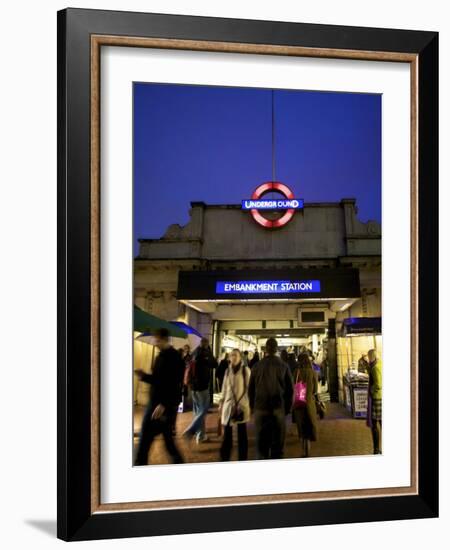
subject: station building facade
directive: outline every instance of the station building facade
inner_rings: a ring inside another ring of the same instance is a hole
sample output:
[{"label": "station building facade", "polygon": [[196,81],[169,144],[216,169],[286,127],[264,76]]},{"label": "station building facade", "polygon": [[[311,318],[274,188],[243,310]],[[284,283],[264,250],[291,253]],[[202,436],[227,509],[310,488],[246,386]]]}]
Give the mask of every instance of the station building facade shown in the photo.
[{"label": "station building facade", "polygon": [[[184,226],[172,224],[160,239],[139,239],[139,253],[134,262],[134,288],[136,305],[158,317],[186,322],[209,339],[217,358],[223,350],[233,347],[253,350],[260,349],[268,336],[274,336],[287,346],[304,344],[327,357],[331,398],[342,401],[344,397],[342,378],[346,370],[355,366],[361,354],[374,347],[381,351],[381,226],[375,221],[362,222],[358,219],[356,201],[352,198],[333,203],[305,203],[285,226],[275,229],[262,228],[241,205],[191,202],[190,221]],[[379,331],[374,330],[370,320],[378,320]]]}]

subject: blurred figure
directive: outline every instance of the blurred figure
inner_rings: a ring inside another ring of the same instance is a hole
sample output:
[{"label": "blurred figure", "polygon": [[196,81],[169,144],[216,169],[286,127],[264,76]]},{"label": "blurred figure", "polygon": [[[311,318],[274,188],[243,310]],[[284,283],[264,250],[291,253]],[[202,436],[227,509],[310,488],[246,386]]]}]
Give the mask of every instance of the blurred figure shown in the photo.
[{"label": "blurred figure", "polygon": [[328,359],[327,354],[325,351],[322,356],[322,359],[320,367],[321,369],[321,378],[322,390],[327,392],[328,388]]},{"label": "blurred figure", "polygon": [[358,372],[361,373],[368,373],[369,365],[369,364],[367,356],[368,355],[362,354],[358,361]]},{"label": "blurred figure", "polygon": [[317,414],[316,403],[318,388],[317,376],[312,367],[312,363],[308,354],[302,352],[299,356],[297,365],[293,373],[294,387],[297,388],[298,383],[302,383],[306,385],[305,399],[297,401],[294,398],[293,413],[293,419],[296,425],[303,452],[303,457],[308,457],[310,454],[310,447],[311,441],[317,441]]},{"label": "blurred figure", "polygon": [[181,352],[183,360],[184,360],[185,364],[188,364],[192,359],[191,351],[190,348],[189,344],[185,344],[182,349],[182,352]]},{"label": "blurred figure", "polygon": [[238,450],[238,460],[247,460],[248,456],[248,448],[247,425],[250,418],[250,409],[248,391],[250,376],[251,371],[249,367],[244,366],[240,351],[234,348],[230,355],[230,364],[226,371],[223,381],[222,392],[219,411],[223,428],[223,439],[220,451],[220,456],[222,461],[229,461],[231,456],[233,436],[233,426],[237,426]]},{"label": "blurred figure", "polygon": [[205,420],[210,404],[210,387],[211,373],[217,364],[210,348],[208,338],[202,338],[200,345],[196,350],[189,369],[189,373],[187,382],[192,390],[193,412],[193,419],[190,425],[185,431],[183,435],[188,438],[196,437],[197,443],[205,442],[208,440],[206,435]]},{"label": "blurred figure", "polygon": [[173,428],[179,403],[181,398],[184,364],[179,353],[169,344],[169,333],[167,329],[159,329],[155,334],[155,344],[160,351],[155,361],[151,375],[141,370],[135,370],[141,380],[150,384],[150,399],[143,419],[135,465],[146,465],[148,461],[148,454],[155,436],[162,433],[167,451],[174,463],[183,463],[183,459],[173,439]]},{"label": "blurred figure", "polygon": [[312,368],[316,376],[318,381],[322,380],[321,379],[321,370],[320,365],[316,362],[316,358],[314,354],[312,352],[309,356]]},{"label": "blurred figure", "polygon": [[249,363],[249,367],[251,368],[260,361],[260,356],[258,350],[256,350],[250,362]]},{"label": "blurred figure", "polygon": [[192,359],[191,349],[189,344],[185,344],[180,350],[181,356],[185,366],[183,384],[183,392],[182,390],[183,398],[183,412],[185,412],[192,409],[192,393],[190,389],[188,384],[189,370]]},{"label": "blurred figure", "polygon": [[247,367],[249,363],[249,354],[248,350],[245,350],[243,353],[242,359],[244,366],[246,366]]},{"label": "blurred figure", "polygon": [[381,439],[382,417],[382,366],[381,362],[377,357],[376,350],[372,349],[368,353],[368,371],[369,377],[368,398],[367,425],[371,428],[373,443],[373,454],[381,454]]},{"label": "blurred figure", "polygon": [[229,355],[226,351],[223,355],[222,360],[220,361],[216,371],[216,375],[218,382],[220,391],[222,391],[222,389],[224,377],[229,365]]},{"label": "blurred figure", "polygon": [[289,353],[288,351],[287,359],[287,363],[290,369],[291,373],[292,374],[294,370],[297,366],[297,360],[294,352],[292,351]]},{"label": "blurred figure", "polygon": [[293,394],[293,383],[289,368],[276,354],[278,347],[277,341],[273,338],[269,338],[266,343],[266,352],[267,356],[254,366],[251,372],[249,387],[249,395],[250,407],[254,414],[255,430],[258,459],[282,458],[284,453],[285,431],[285,417],[291,410]]},{"label": "blurred figure", "polygon": [[282,361],[286,364],[288,364],[288,354],[286,349],[282,349],[280,353],[280,357]]}]

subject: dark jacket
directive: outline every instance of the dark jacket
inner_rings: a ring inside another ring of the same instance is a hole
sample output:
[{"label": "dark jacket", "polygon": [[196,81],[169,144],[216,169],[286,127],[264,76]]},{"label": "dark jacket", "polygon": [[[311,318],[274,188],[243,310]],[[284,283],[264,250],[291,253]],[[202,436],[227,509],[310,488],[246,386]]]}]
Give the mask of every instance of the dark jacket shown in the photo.
[{"label": "dark jacket", "polygon": [[211,372],[211,370],[217,367],[217,362],[210,348],[199,347],[195,352],[194,357],[194,363],[191,381],[193,391],[203,391],[209,388]]},{"label": "dark jacket", "polygon": [[184,374],[185,364],[179,353],[173,347],[169,347],[161,350],[155,361],[151,374],[144,374],[142,380],[150,384],[150,397],[149,406],[152,410],[161,403],[168,411],[176,409],[181,400],[183,379]]},{"label": "dark jacket", "polygon": [[378,359],[374,363],[369,364],[369,391],[372,399],[382,400],[382,367],[381,360]]},{"label": "dark jacket", "polygon": [[226,372],[229,366],[229,360],[224,358],[220,362],[218,366],[216,371],[216,375],[221,384],[222,383]]},{"label": "dark jacket", "polygon": [[287,363],[290,369],[291,373],[291,375],[297,366],[297,362],[294,354],[293,353],[289,353],[291,354],[288,354],[288,359]]},{"label": "dark jacket", "polygon": [[282,409],[287,415],[291,409],[293,396],[293,383],[291,374],[288,366],[277,356],[273,355],[265,358],[260,361],[252,368],[249,386],[249,394],[250,406],[252,410],[257,410],[271,412],[277,409]]}]

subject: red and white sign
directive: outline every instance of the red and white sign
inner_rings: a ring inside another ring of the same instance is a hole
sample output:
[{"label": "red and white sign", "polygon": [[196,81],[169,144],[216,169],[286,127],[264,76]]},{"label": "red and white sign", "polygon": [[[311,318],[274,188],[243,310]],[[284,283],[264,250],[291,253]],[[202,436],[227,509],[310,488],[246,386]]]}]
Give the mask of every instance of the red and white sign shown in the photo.
[{"label": "red and white sign", "polygon": [[[256,188],[251,198],[252,201],[257,201],[261,200],[263,196],[270,192],[275,192],[279,193],[285,197],[286,201],[294,203],[296,208],[287,208],[284,214],[280,218],[273,220],[266,218],[258,208],[251,208],[250,212],[254,220],[260,225],[266,228],[280,228],[287,224],[292,218],[296,210],[303,207],[303,201],[299,199],[295,199],[294,194],[288,186],[280,182],[265,182]],[[274,210],[279,210],[277,206]]]}]

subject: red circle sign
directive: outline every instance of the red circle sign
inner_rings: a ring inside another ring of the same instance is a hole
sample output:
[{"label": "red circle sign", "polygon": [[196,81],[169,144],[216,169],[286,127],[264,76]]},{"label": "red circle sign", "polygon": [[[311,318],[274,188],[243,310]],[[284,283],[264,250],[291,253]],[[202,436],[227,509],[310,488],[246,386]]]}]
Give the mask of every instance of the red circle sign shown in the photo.
[{"label": "red circle sign", "polygon": [[[288,208],[282,217],[276,220],[270,220],[266,218],[260,213],[258,209],[251,209],[250,212],[255,221],[262,226],[268,228],[278,228],[287,224],[292,218],[295,212],[295,208]],[[293,200],[294,196],[293,192],[285,184],[278,182],[267,182],[258,186],[255,190],[251,198],[255,200],[261,199],[262,196],[271,191],[275,191],[280,193],[286,197],[286,199]]]}]

